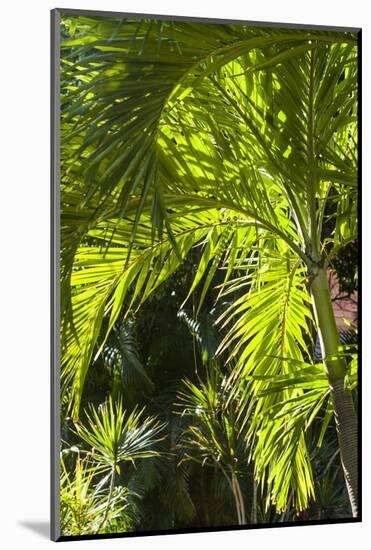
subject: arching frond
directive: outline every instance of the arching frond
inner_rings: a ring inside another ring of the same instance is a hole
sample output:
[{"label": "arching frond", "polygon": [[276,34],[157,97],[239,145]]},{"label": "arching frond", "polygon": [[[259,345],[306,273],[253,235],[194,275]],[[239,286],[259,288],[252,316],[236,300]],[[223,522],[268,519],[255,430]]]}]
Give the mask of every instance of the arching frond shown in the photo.
[{"label": "arching frond", "polygon": [[[139,227],[132,248],[130,244],[131,222],[125,219],[99,223],[87,233],[90,240],[78,248],[75,257],[75,266],[71,276],[72,302],[72,318],[66,316],[62,327],[63,341],[63,378],[65,385],[72,386],[74,414],[77,414],[85,377],[91,361],[102,350],[107,337],[123,307],[128,312],[133,308],[139,307],[155,289],[173,273],[184,260],[192,247],[203,239],[214,226],[228,226],[230,222],[228,212],[221,213],[217,210],[208,209],[203,213],[198,210],[196,215],[190,208],[188,215],[177,219],[175,213],[172,220],[176,249],[168,236],[152,243],[151,237],[152,231],[150,224],[143,221]],[[95,348],[105,320],[106,324],[105,334],[99,348]]]},{"label": "arching frond", "polygon": [[[298,404],[303,394],[303,390],[289,384],[276,385],[278,381],[297,378],[302,364],[311,357],[311,343],[308,339],[312,318],[309,306],[310,300],[305,287],[305,276],[302,265],[292,257],[277,246],[270,249],[264,242],[264,248],[257,257],[251,257],[245,266],[246,274],[229,283],[224,290],[225,300],[233,294],[238,296],[219,319],[227,331],[219,351],[229,350],[230,356],[237,362],[231,379],[239,381],[236,388],[243,403],[244,422],[249,425],[247,438],[251,445],[250,458],[254,459],[256,478],[266,487],[271,500],[279,511],[286,508],[290,492],[294,492],[294,499],[297,510],[305,508],[313,494],[313,481],[310,461],[304,435],[304,416],[293,414],[293,403]],[[311,407],[312,403],[306,393],[306,406]],[[320,379],[324,378],[327,391],[328,385],[324,372]],[[316,393],[314,399],[319,401]]]}]

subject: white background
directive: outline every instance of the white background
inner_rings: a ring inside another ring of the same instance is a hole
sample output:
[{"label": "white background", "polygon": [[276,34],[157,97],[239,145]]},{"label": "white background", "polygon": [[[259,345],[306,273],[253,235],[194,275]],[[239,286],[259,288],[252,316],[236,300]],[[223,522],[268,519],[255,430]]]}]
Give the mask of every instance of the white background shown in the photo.
[{"label": "white background", "polygon": [[49,187],[49,9],[60,7],[241,19],[250,20],[364,27],[364,45],[363,89],[364,127],[363,141],[364,153],[363,199],[364,221],[363,271],[364,289],[363,325],[364,337],[363,370],[364,524],[257,530],[253,531],[72,542],[68,548],[124,547],[130,550],[143,549],[170,549],[175,544],[179,549],[213,547],[217,549],[232,546],[277,550],[285,548],[318,549],[334,547],[338,550],[355,547],[359,550],[369,547],[366,540],[371,539],[370,516],[370,347],[367,341],[370,336],[369,256],[370,214],[365,211],[371,199],[368,185],[369,167],[370,121],[370,17],[367,12],[368,0],[343,1],[339,0],[262,0],[253,2],[229,0],[217,4],[211,0],[156,1],[72,0],[58,4],[45,0],[11,2],[7,0],[1,6],[0,47],[0,128],[2,139],[0,173],[0,278],[1,332],[0,409],[0,547],[7,549],[37,549],[54,544],[48,540],[49,494]]}]

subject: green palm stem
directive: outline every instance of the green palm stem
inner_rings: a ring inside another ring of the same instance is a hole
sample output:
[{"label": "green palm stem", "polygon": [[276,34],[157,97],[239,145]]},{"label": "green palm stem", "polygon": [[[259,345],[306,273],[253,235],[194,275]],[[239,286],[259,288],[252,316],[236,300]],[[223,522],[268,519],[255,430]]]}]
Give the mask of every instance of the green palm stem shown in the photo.
[{"label": "green palm stem", "polygon": [[236,509],[237,519],[238,525],[242,525],[242,514],[240,500],[237,490],[234,477],[232,473],[232,477],[230,479],[228,478],[233,496],[234,498]]},{"label": "green palm stem", "polygon": [[242,494],[239,482],[237,477],[235,473],[233,471],[231,476],[234,495],[237,500],[239,504],[239,524],[242,525],[246,524],[246,519],[245,508]]},{"label": "green palm stem", "polygon": [[346,386],[346,363],[343,357],[339,357],[338,350],[340,342],[331,301],[326,271],[323,267],[319,267],[313,277],[311,288],[311,292],[315,316],[317,321],[322,352],[324,363],[332,394],[334,412],[342,465],[350,502],[353,517],[357,517],[358,513],[358,441],[357,418],[351,392]]},{"label": "green palm stem", "polygon": [[111,479],[109,493],[107,501],[107,503],[105,511],[104,516],[96,531],[96,535],[97,534],[101,531],[105,524],[107,520],[111,504],[111,503],[114,487],[116,475],[116,464],[114,464],[113,466],[112,464],[111,475]]},{"label": "green palm stem", "polygon": [[228,475],[224,467],[213,457],[215,463],[217,467],[221,470],[227,481],[230,487],[234,499],[236,510],[238,525],[244,525],[246,522],[244,505],[242,495],[237,478],[231,466],[230,468],[231,472],[231,476]]}]

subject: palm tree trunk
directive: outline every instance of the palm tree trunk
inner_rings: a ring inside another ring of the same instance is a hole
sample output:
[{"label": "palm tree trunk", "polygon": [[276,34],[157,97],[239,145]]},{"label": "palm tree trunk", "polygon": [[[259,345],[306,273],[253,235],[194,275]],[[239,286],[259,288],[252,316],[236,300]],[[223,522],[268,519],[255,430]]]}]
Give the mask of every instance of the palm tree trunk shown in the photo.
[{"label": "palm tree trunk", "polygon": [[353,516],[357,518],[358,512],[358,439],[357,418],[351,393],[345,384],[346,363],[343,357],[339,357],[338,350],[340,343],[331,301],[326,271],[320,267],[311,284],[311,292],[314,310],[319,330],[322,354],[327,375],[331,388],[336,426],[342,465],[350,502]]}]

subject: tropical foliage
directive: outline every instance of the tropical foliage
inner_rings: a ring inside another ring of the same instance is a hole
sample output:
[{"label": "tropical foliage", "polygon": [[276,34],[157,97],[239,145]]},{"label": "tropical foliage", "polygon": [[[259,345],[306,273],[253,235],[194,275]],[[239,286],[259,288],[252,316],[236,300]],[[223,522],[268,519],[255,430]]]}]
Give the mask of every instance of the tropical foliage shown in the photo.
[{"label": "tropical foliage", "polygon": [[[343,251],[357,244],[357,34],[352,33],[144,19],[62,16],[61,85],[61,372],[63,429],[61,497],[63,534],[72,534],[272,522],[357,516],[357,422],[354,402],[357,390],[357,356],[355,344],[340,345],[327,279],[327,270],[335,270],[353,293],[358,277],[345,274]],[[320,359],[314,357],[317,333],[321,344]]]}]

